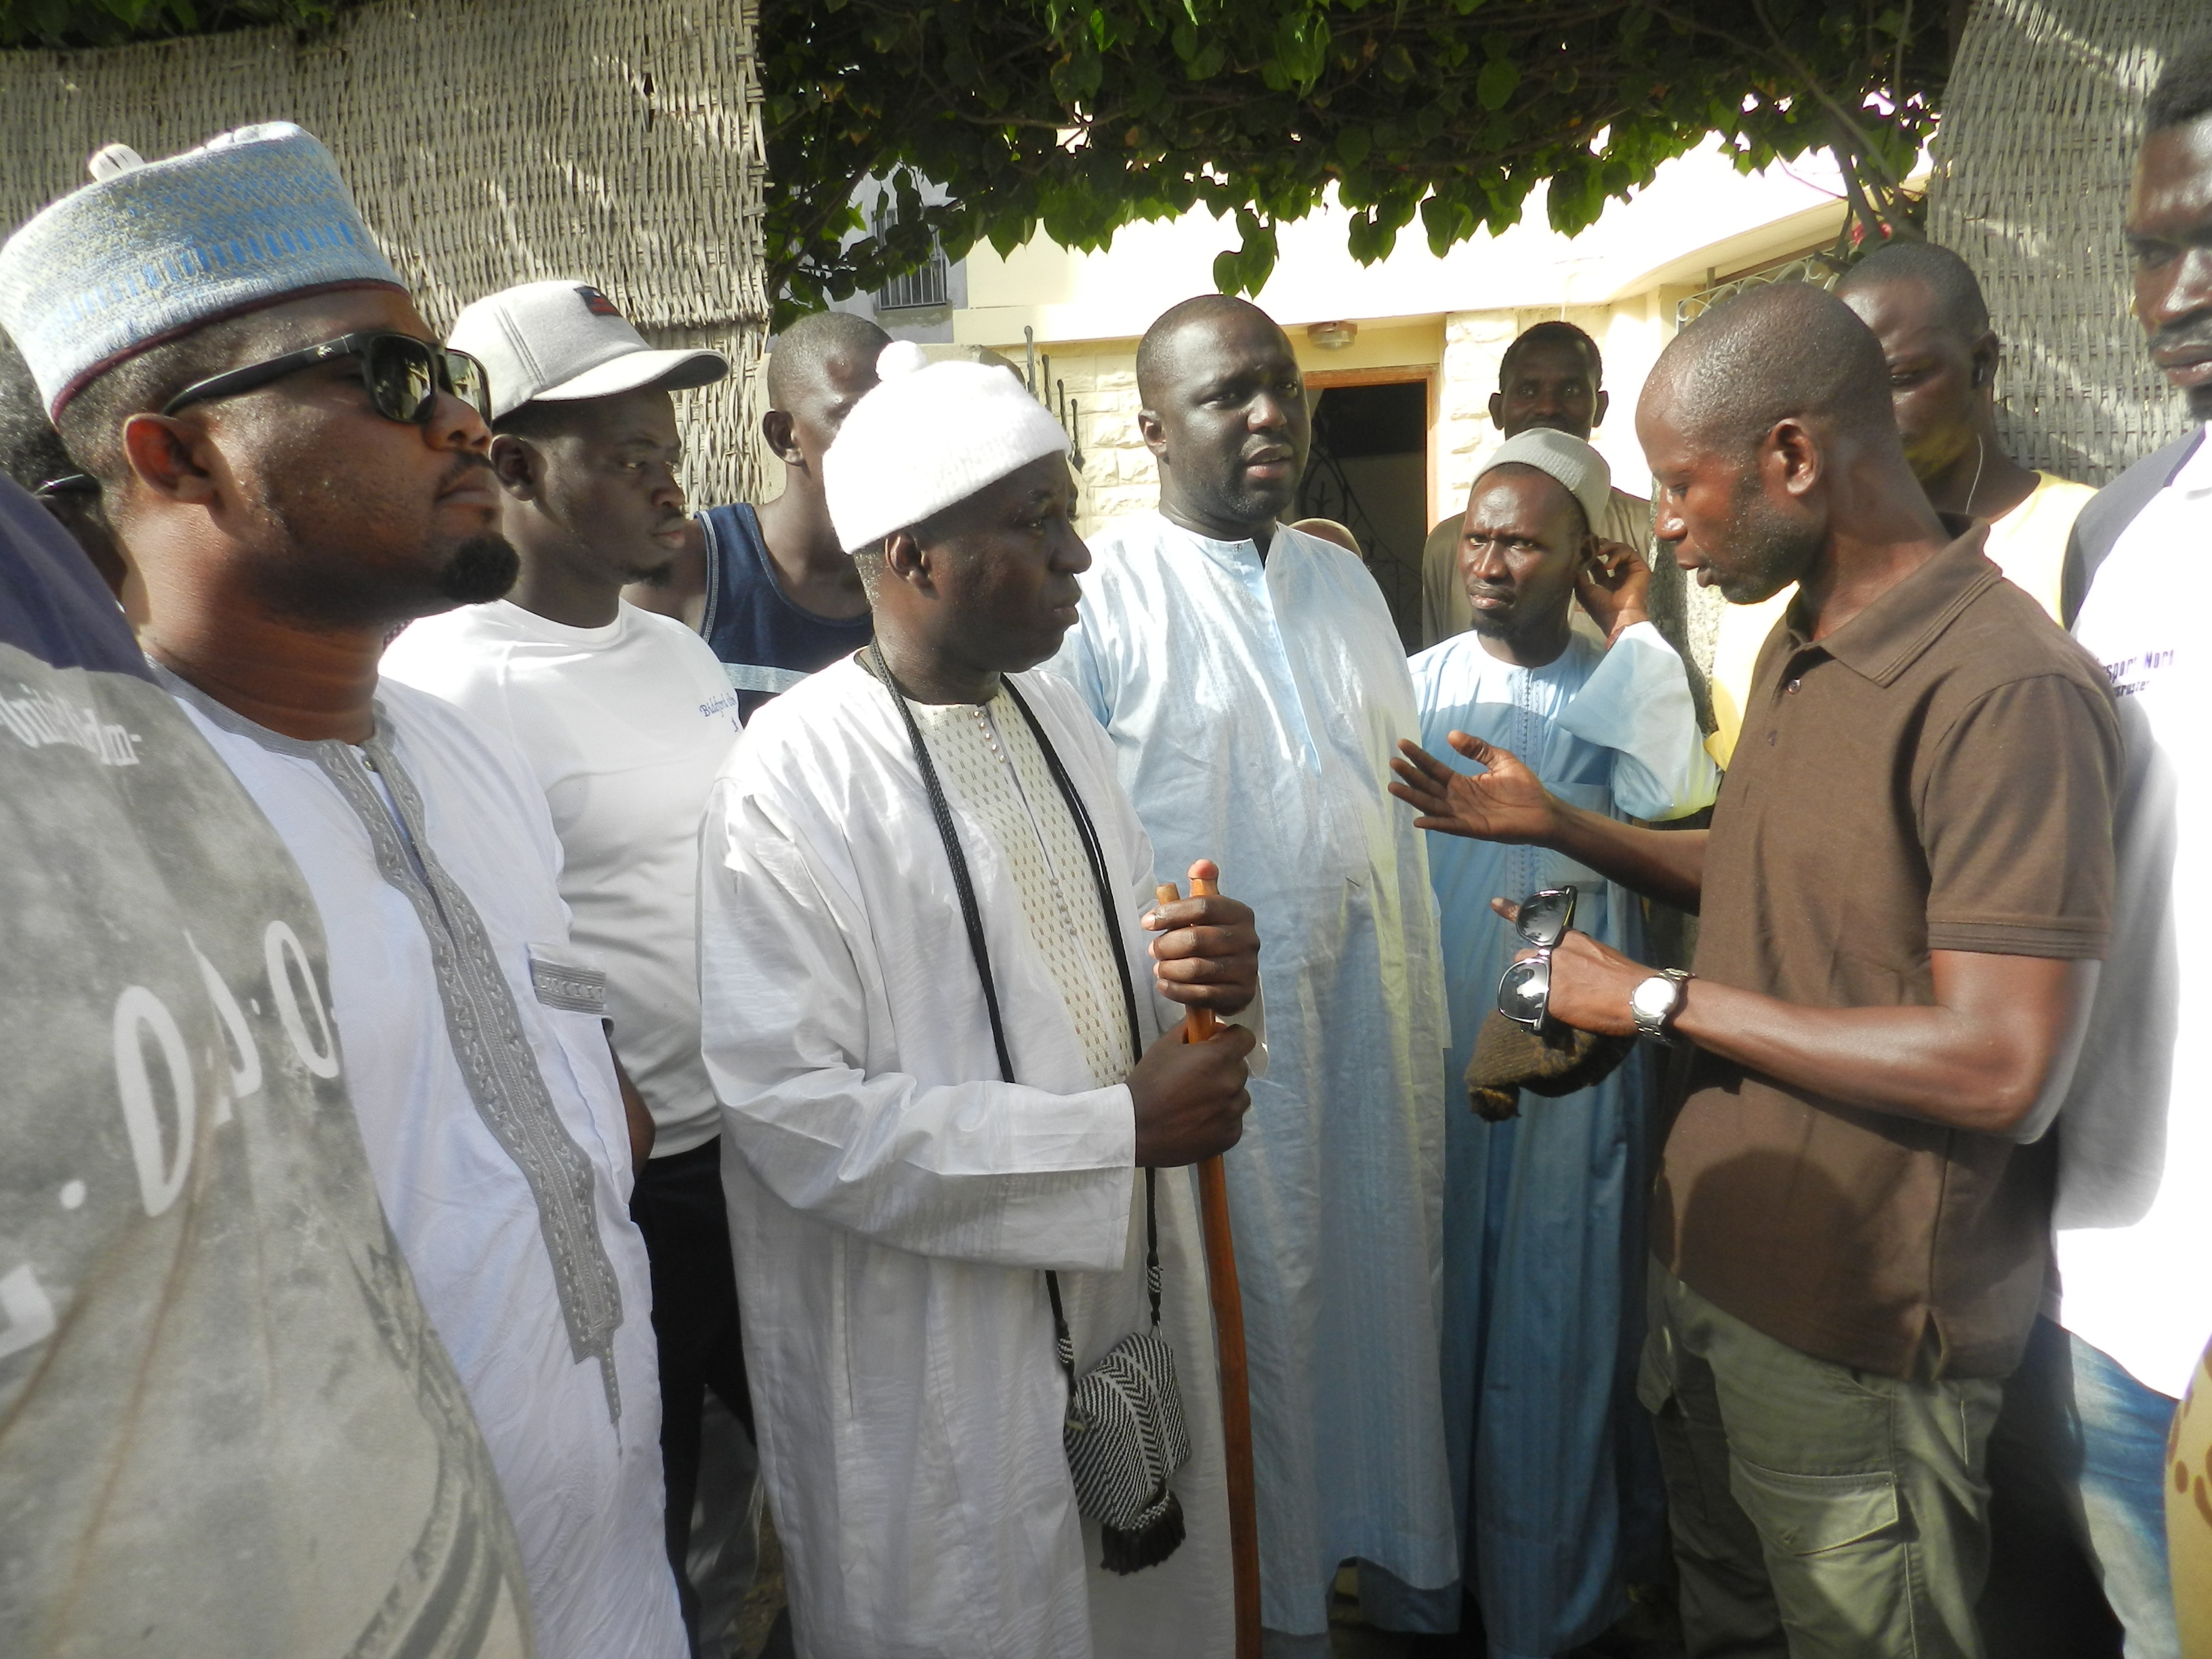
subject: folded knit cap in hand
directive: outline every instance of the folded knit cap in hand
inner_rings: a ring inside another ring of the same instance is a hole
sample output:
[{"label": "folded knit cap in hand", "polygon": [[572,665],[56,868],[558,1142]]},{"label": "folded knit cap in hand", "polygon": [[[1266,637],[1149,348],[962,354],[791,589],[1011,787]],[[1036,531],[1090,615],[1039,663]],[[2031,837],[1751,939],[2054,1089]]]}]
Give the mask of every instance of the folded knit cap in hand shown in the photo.
[{"label": "folded knit cap in hand", "polygon": [[827,505],[842,547],[849,553],[868,548],[895,531],[912,527],[1036,459],[1068,451],[1068,438],[1058,422],[1008,369],[972,362],[929,362],[921,348],[911,342],[894,341],[878,357],[878,384],[856,404],[823,459],[823,478]]},{"label": "folded knit cap in hand", "polygon": [[1634,1048],[1634,1038],[1596,1035],[1549,1020],[1540,1035],[1492,1010],[1481,1025],[1464,1076],[1471,1109],[1490,1122],[1517,1117],[1521,1090],[1554,1098],[1595,1086],[1610,1074]]}]

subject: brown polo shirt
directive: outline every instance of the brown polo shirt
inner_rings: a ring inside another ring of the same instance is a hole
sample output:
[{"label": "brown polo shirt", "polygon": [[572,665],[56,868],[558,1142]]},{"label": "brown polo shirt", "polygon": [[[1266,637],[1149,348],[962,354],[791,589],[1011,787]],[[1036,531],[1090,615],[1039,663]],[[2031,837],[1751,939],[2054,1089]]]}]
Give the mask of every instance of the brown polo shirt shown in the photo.
[{"label": "brown polo shirt", "polygon": [[[1737,748],[1715,811],[1706,860],[1697,973],[1805,1006],[1932,1006],[1931,950],[2102,959],[2114,884],[2110,822],[2123,751],[2106,678],[2099,666],[1983,556],[1975,527],[1820,644],[1811,644],[1795,603],[1759,654]],[[2047,1250],[2051,1169],[2046,1149],[1836,1103],[1701,1053],[1666,1149],[1652,1218],[1655,1254],[1694,1290],[1766,1334],[1817,1358],[1892,1376],[1999,1376],[2014,1368],[2039,1305]]]}]

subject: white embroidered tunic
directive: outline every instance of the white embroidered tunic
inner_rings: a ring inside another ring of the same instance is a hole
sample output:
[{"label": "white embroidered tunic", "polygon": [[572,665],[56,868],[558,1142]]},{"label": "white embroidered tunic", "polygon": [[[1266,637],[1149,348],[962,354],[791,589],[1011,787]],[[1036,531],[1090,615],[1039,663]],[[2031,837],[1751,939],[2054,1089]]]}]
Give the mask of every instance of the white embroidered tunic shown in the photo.
[{"label": "white embroidered tunic", "polygon": [[512,747],[439,698],[389,682],[379,689],[375,734],[365,746],[301,742],[264,730],[167,675],[167,686],[285,841],[314,896],[328,941],[331,997],[350,1094],[379,1193],[431,1319],[459,1372],[513,1515],[530,1589],[539,1659],[682,1659],[688,1650],[664,1542],[657,1364],[644,1245],[626,1210],[632,1175],[624,1118],[598,1012],[604,980],[573,957],[556,878],[560,855],[543,795]]}]

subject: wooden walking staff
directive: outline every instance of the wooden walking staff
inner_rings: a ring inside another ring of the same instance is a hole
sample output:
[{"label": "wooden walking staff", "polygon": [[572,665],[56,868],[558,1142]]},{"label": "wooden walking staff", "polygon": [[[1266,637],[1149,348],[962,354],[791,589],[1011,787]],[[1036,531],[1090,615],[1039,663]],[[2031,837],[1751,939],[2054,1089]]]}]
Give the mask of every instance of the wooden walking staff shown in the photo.
[{"label": "wooden walking staff", "polygon": [[[1197,1180],[1212,1310],[1216,1329],[1232,1567],[1236,1638],[1235,1659],[1260,1659],[1261,1624],[1256,1511],[1244,1327],[1223,1162],[1218,1155],[1198,1164]],[[1186,1011],[1182,1037],[1186,1042],[1203,1042],[1213,1035],[1218,1023],[1212,1009],[1192,1005]],[[1182,896],[1175,883],[1158,884],[1155,898],[1163,905],[1177,902]],[[1215,896],[1217,883],[1193,875],[1192,897]]]}]

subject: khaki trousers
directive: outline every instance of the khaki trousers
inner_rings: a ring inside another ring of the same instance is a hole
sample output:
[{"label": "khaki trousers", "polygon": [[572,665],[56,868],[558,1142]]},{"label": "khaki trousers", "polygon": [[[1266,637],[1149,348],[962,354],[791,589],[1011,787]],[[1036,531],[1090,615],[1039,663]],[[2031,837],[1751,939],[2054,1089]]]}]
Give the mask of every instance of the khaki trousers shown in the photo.
[{"label": "khaki trousers", "polygon": [[1713,1305],[1655,1262],[1650,1273],[1650,1326],[1638,1380],[1639,1398],[1654,1414],[1668,1490],[1687,1656],[1698,1659],[1982,1659],[1974,1611],[1988,1565],[1986,1449],[2002,1389],[1997,1380],[1902,1381],[1814,1358],[1766,1336]]}]

